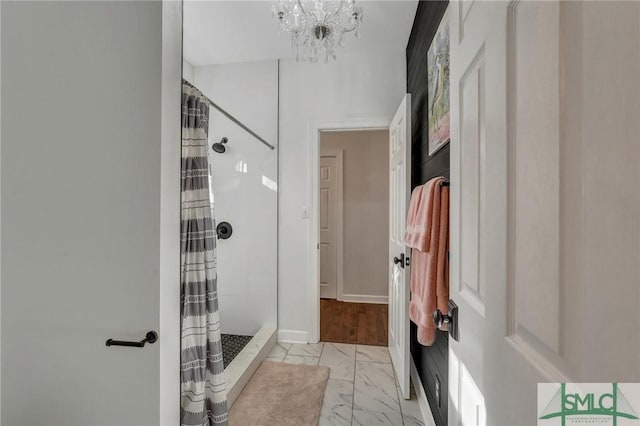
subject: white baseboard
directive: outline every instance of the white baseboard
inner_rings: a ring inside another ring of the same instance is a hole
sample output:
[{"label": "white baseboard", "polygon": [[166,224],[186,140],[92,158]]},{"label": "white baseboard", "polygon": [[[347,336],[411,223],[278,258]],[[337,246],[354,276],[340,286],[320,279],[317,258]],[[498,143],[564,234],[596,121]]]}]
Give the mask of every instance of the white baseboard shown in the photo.
[{"label": "white baseboard", "polygon": [[277,341],[285,343],[309,343],[309,335],[308,331],[296,330],[287,330],[279,329],[277,335]]},{"label": "white baseboard", "polygon": [[434,418],[429,406],[426,394],[424,388],[412,357],[410,357],[410,374],[416,394],[423,419],[425,426],[436,426]]},{"label": "white baseboard", "polygon": [[360,303],[383,304],[388,304],[388,296],[369,295],[353,294],[343,294],[339,300],[346,302]]}]

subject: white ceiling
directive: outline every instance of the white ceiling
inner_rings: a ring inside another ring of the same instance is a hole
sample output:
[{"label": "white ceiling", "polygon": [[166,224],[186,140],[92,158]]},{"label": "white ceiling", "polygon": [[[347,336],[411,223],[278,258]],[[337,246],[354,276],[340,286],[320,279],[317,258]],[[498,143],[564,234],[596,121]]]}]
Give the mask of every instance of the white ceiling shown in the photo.
[{"label": "white ceiling", "polygon": [[[281,30],[276,19],[272,16],[271,8],[275,1],[251,1],[235,0],[221,1],[185,0],[184,5],[183,55],[185,59],[195,66],[286,58],[294,57],[288,35]],[[413,22],[417,5],[417,0],[362,1],[358,1],[363,8],[363,21],[360,32],[360,39],[355,39],[351,34],[345,39],[346,47],[338,50],[336,54],[357,53],[369,53],[389,49],[405,49]]]}]

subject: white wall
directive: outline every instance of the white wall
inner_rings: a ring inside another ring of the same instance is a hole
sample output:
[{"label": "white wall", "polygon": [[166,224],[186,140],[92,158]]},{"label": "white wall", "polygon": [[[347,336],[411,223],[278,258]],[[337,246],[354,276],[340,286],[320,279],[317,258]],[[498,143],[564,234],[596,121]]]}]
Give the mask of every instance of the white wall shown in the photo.
[{"label": "white wall", "polygon": [[182,78],[183,78],[192,83],[193,83],[194,78],[195,74],[195,69],[193,65],[185,59],[183,57],[182,68]]},{"label": "white wall", "polygon": [[396,51],[381,51],[374,55],[338,55],[338,61],[327,64],[297,63],[293,60],[281,60],[280,142],[279,184],[280,188],[279,213],[279,242],[278,325],[281,339],[306,341],[309,337],[309,311],[313,276],[309,263],[309,255],[315,251],[310,245],[309,225],[310,219],[302,217],[302,210],[311,205],[309,168],[310,156],[310,122],[380,117],[392,117],[406,89],[406,62],[404,49]]},{"label": "white wall", "polygon": [[362,131],[329,131],[320,133],[320,154],[329,154],[338,150],[343,151],[343,259],[344,281],[343,294],[338,294],[338,298],[345,301],[360,302],[386,302],[389,291],[389,244],[387,231],[389,227],[389,130],[366,130]]},{"label": "white wall", "polygon": [[[1,320],[2,316],[1,309],[1,288],[2,288],[1,284],[2,270],[1,266],[2,262],[1,261],[2,257],[1,250],[1,242],[0,245],[0,394],[1,392],[2,375],[1,364],[1,355],[2,351],[1,346],[2,339],[1,338]],[[2,115],[1,110],[2,88],[2,84],[1,71],[2,67],[1,54],[0,55],[0,166],[1,164],[1,157],[2,133],[1,129]],[[1,215],[2,210],[1,203],[1,188],[0,190],[0,242],[2,241],[1,234],[1,222],[2,224]],[[0,6],[0,45],[1,47],[1,42],[2,24],[1,26],[2,18],[2,14],[1,13],[2,9]],[[2,415],[1,402],[2,399],[0,395],[0,424],[1,422]],[[0,188],[2,187],[1,182],[1,165],[0,168]]]},{"label": "white wall", "polygon": [[[218,240],[218,289],[221,325],[223,333],[253,335],[264,325],[276,326],[277,318],[277,190],[269,182],[277,183],[277,151],[270,149],[211,107],[209,137],[210,143],[219,142],[223,137],[227,137],[226,152],[221,154],[209,150],[212,172],[216,222],[227,221],[234,227],[233,235],[228,240]],[[269,142],[275,145],[277,136],[277,61],[272,61],[257,62],[201,67],[196,67],[193,82],[203,93]]]}]

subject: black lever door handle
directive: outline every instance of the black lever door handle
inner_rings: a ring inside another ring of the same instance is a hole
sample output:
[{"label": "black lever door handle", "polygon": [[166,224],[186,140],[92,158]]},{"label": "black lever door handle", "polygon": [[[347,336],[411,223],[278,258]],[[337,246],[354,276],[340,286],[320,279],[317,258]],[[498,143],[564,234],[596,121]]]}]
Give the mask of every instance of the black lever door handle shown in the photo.
[{"label": "black lever door handle", "polygon": [[144,347],[146,343],[153,344],[158,340],[158,334],[154,331],[149,331],[146,335],[145,339],[138,342],[132,341],[124,341],[109,339],[106,342],[106,346],[119,346],[136,347],[140,347],[140,348]]}]

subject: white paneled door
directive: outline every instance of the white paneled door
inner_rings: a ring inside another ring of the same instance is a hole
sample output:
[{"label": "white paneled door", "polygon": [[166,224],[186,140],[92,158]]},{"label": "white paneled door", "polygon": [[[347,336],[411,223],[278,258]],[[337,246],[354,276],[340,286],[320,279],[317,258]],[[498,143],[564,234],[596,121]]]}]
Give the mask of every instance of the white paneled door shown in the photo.
[{"label": "white paneled door", "polygon": [[337,285],[338,281],[338,233],[342,232],[342,219],[339,207],[341,201],[341,190],[338,176],[342,165],[340,154],[323,154],[320,158],[320,243],[319,247],[320,263],[320,298],[337,299],[338,295]]},{"label": "white paneled door", "polygon": [[[451,271],[450,296],[458,305],[459,341],[449,338],[449,424],[466,426],[547,425],[557,424],[540,418],[538,404],[547,405],[550,401],[537,402],[537,383],[570,381],[635,382],[639,380],[640,339],[638,335],[640,228],[640,196],[638,184],[640,90],[636,78],[640,68],[640,5],[636,2],[544,2],[522,1],[502,2],[458,1],[449,3],[450,31],[451,144]],[[596,312],[626,312],[629,320],[614,324],[601,321]],[[635,114],[636,120],[626,120],[623,114]]]},{"label": "white paneled door", "polygon": [[390,170],[390,201],[389,260],[391,264],[389,282],[389,304],[388,343],[392,361],[398,380],[403,398],[409,399],[410,350],[409,345],[409,330],[410,322],[409,315],[410,277],[408,265],[408,250],[403,243],[410,191],[411,137],[411,99],[410,94],[406,94],[397,111],[389,128]]},{"label": "white paneled door", "polygon": [[[536,383],[542,379],[526,361],[519,351],[509,345],[508,331],[505,327],[509,318],[507,257],[508,227],[507,190],[508,181],[507,152],[507,93],[509,86],[507,70],[507,24],[510,7],[508,2],[453,2],[448,9],[450,17],[451,157],[451,271],[450,296],[459,306],[459,342],[449,338],[449,424],[470,426],[536,424],[535,413]],[[521,5],[538,13],[544,8],[548,19],[557,19],[557,3],[525,4]],[[547,20],[545,41],[557,36],[557,24]],[[549,53],[549,61],[553,56],[553,43],[544,43]],[[557,330],[557,324],[550,324],[549,331]],[[546,229],[551,230],[558,222],[551,222]],[[532,46],[544,42],[530,40]],[[518,389],[518,394],[512,393],[506,389]],[[545,283],[537,283],[541,291]]]}]

